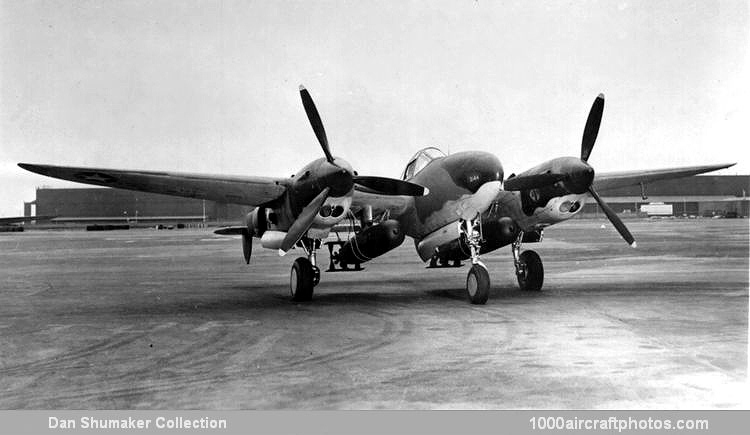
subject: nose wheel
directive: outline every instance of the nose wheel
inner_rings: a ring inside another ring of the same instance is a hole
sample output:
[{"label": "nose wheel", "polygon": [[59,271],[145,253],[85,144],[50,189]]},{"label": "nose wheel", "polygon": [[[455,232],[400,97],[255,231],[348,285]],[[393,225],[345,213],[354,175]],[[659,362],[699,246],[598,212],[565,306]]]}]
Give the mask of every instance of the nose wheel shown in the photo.
[{"label": "nose wheel", "polygon": [[476,264],[473,264],[467,275],[466,288],[469,301],[473,304],[483,305],[487,302],[489,295],[490,281],[489,274],[485,266],[480,261]]}]

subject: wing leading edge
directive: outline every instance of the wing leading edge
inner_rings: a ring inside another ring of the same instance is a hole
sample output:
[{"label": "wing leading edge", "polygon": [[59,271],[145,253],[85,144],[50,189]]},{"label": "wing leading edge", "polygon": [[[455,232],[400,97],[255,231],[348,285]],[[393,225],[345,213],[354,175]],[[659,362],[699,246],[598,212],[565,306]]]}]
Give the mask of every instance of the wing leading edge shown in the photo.
[{"label": "wing leading edge", "polygon": [[660,180],[679,178],[691,176],[734,166],[735,162],[726,164],[706,165],[686,167],[631,171],[616,172],[596,174],[593,184],[593,188],[597,191],[605,191],[611,189],[628,186]]},{"label": "wing leading edge", "polygon": [[278,199],[286,190],[287,180],[264,177],[217,176],[170,172],[159,172],[59,166],[18,163],[20,167],[29,171],[52,177],[81,183],[132,190],[230,203],[257,206]]}]

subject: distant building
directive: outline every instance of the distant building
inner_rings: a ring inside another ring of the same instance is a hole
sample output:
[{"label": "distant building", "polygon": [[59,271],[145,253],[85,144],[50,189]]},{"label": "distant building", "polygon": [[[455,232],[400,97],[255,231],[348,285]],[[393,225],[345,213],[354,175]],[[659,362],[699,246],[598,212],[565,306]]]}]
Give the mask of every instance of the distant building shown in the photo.
[{"label": "distant building", "polygon": [[56,221],[61,222],[68,220],[126,220],[130,222],[156,220],[224,222],[225,221],[239,221],[252,207],[164,195],[109,188],[37,188],[36,193],[36,200],[25,204],[24,211],[31,215],[34,204],[36,209],[34,215],[42,215],[57,216]]},{"label": "distant building", "polygon": [[[643,188],[639,185],[602,191],[601,195],[610,206],[618,213],[637,213],[641,211],[643,205],[658,204],[671,206],[672,210],[670,214],[677,216],[687,215],[708,217],[717,215],[724,216],[749,216],[748,210],[750,186],[750,175],[739,175],[727,176],[696,176],[648,183]],[[600,213],[596,204],[592,201],[586,204],[583,213]]]}]

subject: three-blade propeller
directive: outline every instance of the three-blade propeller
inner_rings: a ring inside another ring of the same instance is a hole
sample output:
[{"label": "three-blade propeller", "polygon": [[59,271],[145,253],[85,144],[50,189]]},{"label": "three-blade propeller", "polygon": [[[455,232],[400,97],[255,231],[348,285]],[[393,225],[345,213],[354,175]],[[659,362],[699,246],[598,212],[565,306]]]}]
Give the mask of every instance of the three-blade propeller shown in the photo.
[{"label": "three-blade propeller", "polygon": [[357,185],[364,187],[366,191],[384,195],[422,196],[427,194],[428,190],[422,186],[402,180],[375,176],[363,176],[357,175],[342,161],[337,162],[331,152],[326,133],[319,113],[311,96],[304,86],[300,85],[299,91],[306,114],[325,156],[327,163],[335,169],[336,176],[329,177],[321,181],[327,184],[325,188],[305,207],[290,227],[278,252],[283,255],[297,243],[310,228],[329,195],[340,193],[344,194],[350,190],[352,186]]},{"label": "three-blade propeller", "polygon": [[599,94],[595,100],[588,115],[582,139],[580,159],[574,157],[557,159],[553,161],[557,166],[556,173],[551,170],[544,173],[523,175],[509,178],[504,183],[504,190],[517,191],[545,187],[558,182],[563,182],[569,190],[575,193],[588,193],[592,196],[625,241],[633,247],[637,247],[634,238],[622,221],[616,214],[603,200],[593,188],[594,169],[587,163],[595,144],[602,118],[604,106],[604,94]]},{"label": "three-blade propeller", "polygon": [[[581,161],[587,163],[594,146],[598,133],[603,113],[604,103],[604,94],[599,94],[595,100],[590,111],[584,130],[581,147]],[[637,246],[634,238],[623,222],[598,194],[594,189],[592,185],[589,185],[588,191],[623,238],[630,246],[635,248]]]},{"label": "three-blade propeller", "polygon": [[[355,175],[345,168],[340,168],[346,170],[354,184],[362,186],[375,193],[386,195],[422,196],[427,194],[428,190],[424,187],[413,183],[401,180],[384,177]],[[307,115],[313,130],[319,142],[327,160],[331,164],[341,167],[335,163],[335,159],[331,153],[326,133],[318,111],[312,98],[304,86],[300,85],[299,91]]]}]

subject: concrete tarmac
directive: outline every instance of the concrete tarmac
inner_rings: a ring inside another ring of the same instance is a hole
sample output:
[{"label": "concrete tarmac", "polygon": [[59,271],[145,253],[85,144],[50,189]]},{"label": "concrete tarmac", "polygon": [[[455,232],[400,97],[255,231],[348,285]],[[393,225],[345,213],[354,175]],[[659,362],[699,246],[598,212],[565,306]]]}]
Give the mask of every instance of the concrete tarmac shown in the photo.
[{"label": "concrete tarmac", "polygon": [[[250,266],[244,264],[238,239],[213,235],[210,230],[38,231],[0,234],[0,409],[382,409],[645,408],[705,409],[750,407],[748,382],[748,219],[705,220],[627,220],[639,247],[630,249],[606,220],[575,220],[547,229],[543,243],[524,245],[540,253],[546,270],[544,290],[531,294],[517,290],[508,246],[482,258],[491,273],[492,289],[487,306],[472,306],[466,301],[464,286],[468,268],[425,269],[409,240],[396,250],[366,265],[362,273],[324,273],[311,303],[291,303],[288,294],[289,268],[298,252],[281,257],[256,245]],[[327,263],[327,252],[321,251],[319,262]]]}]

